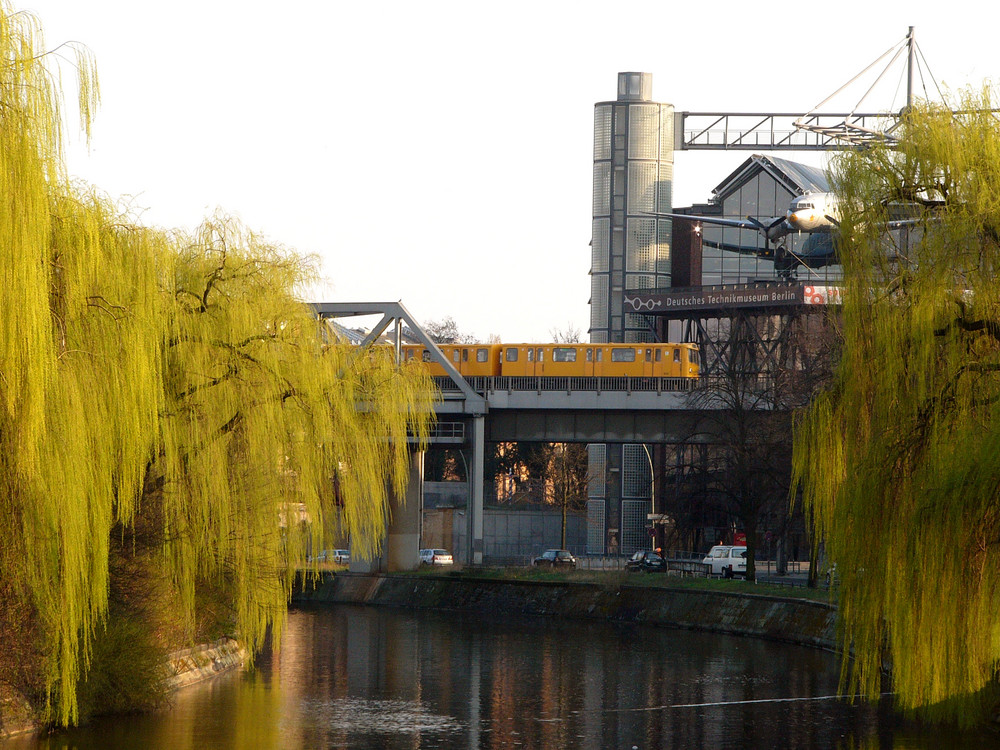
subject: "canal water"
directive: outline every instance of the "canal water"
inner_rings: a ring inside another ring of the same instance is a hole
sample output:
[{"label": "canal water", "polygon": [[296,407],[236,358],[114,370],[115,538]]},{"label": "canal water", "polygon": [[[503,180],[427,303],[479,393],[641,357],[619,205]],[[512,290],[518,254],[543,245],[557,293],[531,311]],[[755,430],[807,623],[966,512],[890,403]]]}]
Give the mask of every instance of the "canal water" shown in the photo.
[{"label": "canal water", "polygon": [[168,709],[153,714],[102,720],[83,728],[45,738],[0,742],[0,750],[150,750],[311,750],[324,748],[405,749],[579,748],[597,750],[642,748],[919,748],[1000,746],[1000,734],[933,732],[897,720],[887,705],[852,705],[838,698],[838,657],[824,651],[751,639],[644,626],[516,617],[498,611],[488,618],[461,614],[336,605],[291,611],[282,651],[259,658],[255,671],[229,673],[179,692]]}]

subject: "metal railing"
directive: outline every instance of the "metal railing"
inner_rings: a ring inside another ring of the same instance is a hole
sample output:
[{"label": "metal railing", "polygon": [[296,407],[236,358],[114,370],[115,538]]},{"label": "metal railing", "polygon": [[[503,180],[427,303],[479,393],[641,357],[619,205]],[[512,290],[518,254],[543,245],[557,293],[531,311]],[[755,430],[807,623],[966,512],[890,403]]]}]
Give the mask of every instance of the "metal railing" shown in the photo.
[{"label": "metal railing", "polygon": [[[600,393],[604,391],[615,392],[683,392],[693,390],[698,387],[700,380],[696,378],[620,377],[555,377],[533,376],[494,376],[489,377],[469,377],[465,380],[474,390],[481,394],[500,392],[527,391],[546,392],[563,391],[568,392],[579,391]],[[448,377],[435,377],[435,383],[442,392],[456,392],[460,390],[459,386]]]}]

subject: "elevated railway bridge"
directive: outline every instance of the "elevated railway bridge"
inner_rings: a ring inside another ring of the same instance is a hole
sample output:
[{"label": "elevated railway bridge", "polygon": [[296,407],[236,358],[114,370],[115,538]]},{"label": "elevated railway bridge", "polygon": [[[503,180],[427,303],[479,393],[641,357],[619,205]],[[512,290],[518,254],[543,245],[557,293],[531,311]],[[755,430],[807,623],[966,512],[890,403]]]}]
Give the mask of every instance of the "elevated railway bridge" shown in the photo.
[{"label": "elevated railway bridge", "polygon": [[[475,565],[483,562],[484,468],[486,444],[498,442],[618,443],[674,444],[712,441],[711,397],[706,397],[706,385],[693,378],[613,378],[461,377],[400,302],[388,303],[318,303],[314,306],[320,318],[378,314],[383,316],[362,344],[377,342],[391,324],[399,331],[404,324],[426,347],[449,374],[436,380],[440,392],[435,407],[437,419],[431,437],[432,444],[459,447],[468,467],[468,495],[463,562]],[[414,451],[411,466],[411,478],[406,498],[396,498],[385,542],[383,559],[370,563],[352,560],[352,570],[400,570],[416,568],[420,541],[423,477],[422,456]]]}]

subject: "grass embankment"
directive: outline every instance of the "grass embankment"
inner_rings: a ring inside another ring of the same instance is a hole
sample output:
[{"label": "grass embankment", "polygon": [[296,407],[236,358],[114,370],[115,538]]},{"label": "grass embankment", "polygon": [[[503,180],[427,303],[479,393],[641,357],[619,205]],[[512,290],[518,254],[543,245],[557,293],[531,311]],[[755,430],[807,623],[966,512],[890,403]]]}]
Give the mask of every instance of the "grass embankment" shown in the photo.
[{"label": "grass embankment", "polygon": [[568,571],[529,567],[499,567],[455,568],[423,566],[409,575],[443,575],[474,580],[484,579],[517,582],[551,582],[595,584],[610,587],[632,586],[709,591],[783,597],[836,604],[836,590],[764,583],[749,583],[741,579],[729,579],[673,575],[657,573],[634,573],[621,570],[593,570],[581,569]]}]

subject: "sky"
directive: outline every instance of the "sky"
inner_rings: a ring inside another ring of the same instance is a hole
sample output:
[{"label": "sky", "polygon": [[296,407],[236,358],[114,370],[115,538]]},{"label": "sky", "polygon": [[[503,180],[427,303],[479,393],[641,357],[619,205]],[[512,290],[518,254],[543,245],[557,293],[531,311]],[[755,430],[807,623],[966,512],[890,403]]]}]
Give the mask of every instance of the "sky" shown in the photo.
[{"label": "sky", "polygon": [[[233,215],[274,243],[319,258],[323,282],[306,292],[310,301],[400,301],[420,323],[452,317],[464,333],[511,342],[551,340],[552,331],[588,330],[594,102],[614,100],[618,71],[645,71],[653,74],[653,98],[683,111],[804,112],[811,110],[905,37],[910,25],[936,82],[953,90],[994,78],[1000,71],[992,26],[972,2],[744,2],[686,3],[615,0],[602,3],[509,0],[503,3],[298,0],[283,1],[4,0],[40,19],[47,49],[68,41],[83,42],[96,57],[102,100],[89,146],[69,127],[67,171],[127,205],[146,225],[190,230],[217,210]],[[749,152],[677,152],[674,170],[674,206],[708,201],[713,188],[750,156]],[[863,80],[823,110],[850,111],[865,94]],[[861,110],[898,109],[902,102],[890,90]],[[775,155],[823,166],[826,156],[786,151]],[[63,69],[67,92],[72,71]]]}]

